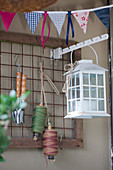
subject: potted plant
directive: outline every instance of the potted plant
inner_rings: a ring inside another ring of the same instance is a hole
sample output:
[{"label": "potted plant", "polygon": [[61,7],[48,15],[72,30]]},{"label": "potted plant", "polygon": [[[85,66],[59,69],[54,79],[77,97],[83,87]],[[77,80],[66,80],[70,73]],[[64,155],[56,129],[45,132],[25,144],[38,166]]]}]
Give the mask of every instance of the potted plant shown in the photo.
[{"label": "potted plant", "polygon": [[14,110],[19,108],[24,109],[27,105],[27,103],[25,101],[26,97],[30,94],[30,91],[26,91],[22,96],[21,95],[18,101],[17,99],[15,90],[12,90],[9,95],[2,95],[0,96],[1,100],[0,107],[0,162],[4,162],[5,160],[2,156],[3,152],[7,150],[8,146],[10,143],[10,136],[6,136],[5,134],[8,127],[9,122],[13,120],[11,120],[11,115]]}]

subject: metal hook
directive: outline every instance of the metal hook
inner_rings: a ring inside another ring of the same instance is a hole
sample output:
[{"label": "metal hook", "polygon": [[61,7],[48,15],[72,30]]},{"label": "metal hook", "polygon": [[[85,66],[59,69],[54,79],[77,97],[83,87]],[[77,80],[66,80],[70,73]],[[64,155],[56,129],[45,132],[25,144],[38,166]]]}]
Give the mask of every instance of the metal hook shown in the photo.
[{"label": "metal hook", "polygon": [[[14,65],[16,65],[16,63],[19,57],[19,55],[16,54],[14,55],[14,59],[15,59]],[[17,57],[17,58],[16,57]],[[16,58],[16,59],[15,59]]]}]

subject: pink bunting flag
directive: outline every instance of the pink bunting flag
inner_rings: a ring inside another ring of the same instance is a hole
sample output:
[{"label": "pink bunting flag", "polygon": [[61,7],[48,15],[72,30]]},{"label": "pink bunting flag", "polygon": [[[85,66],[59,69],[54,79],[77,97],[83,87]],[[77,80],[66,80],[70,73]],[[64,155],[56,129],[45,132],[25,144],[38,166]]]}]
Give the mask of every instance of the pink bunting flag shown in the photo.
[{"label": "pink bunting flag", "polygon": [[0,14],[5,27],[6,32],[7,32],[13,19],[16,14],[17,13],[13,13],[0,11]]},{"label": "pink bunting flag", "polygon": [[88,20],[89,14],[89,12],[77,12],[73,13],[73,14],[77,21],[84,33],[86,33]]}]

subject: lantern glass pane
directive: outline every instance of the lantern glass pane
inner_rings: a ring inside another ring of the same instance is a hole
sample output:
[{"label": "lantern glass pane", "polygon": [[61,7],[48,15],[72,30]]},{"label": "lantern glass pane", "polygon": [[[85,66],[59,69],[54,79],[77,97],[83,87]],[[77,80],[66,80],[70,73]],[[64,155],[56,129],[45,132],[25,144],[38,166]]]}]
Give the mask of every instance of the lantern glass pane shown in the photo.
[{"label": "lantern glass pane", "polygon": [[71,87],[72,86],[71,81],[72,80],[71,76],[68,76],[68,86]]},{"label": "lantern glass pane", "polygon": [[83,89],[83,97],[89,97],[89,87],[88,86],[84,86]]},{"label": "lantern glass pane", "polygon": [[84,84],[88,85],[89,83],[89,78],[88,73],[83,73],[83,84]]},{"label": "lantern glass pane", "polygon": [[72,86],[75,86],[75,75],[72,75]]},{"label": "lantern glass pane", "polygon": [[72,111],[76,111],[76,103],[74,99],[72,102]]},{"label": "lantern glass pane", "polygon": [[80,100],[78,100],[76,101],[77,105],[77,111],[80,111],[81,109]]},{"label": "lantern glass pane", "polygon": [[90,85],[96,85],[96,74],[90,74]]},{"label": "lantern glass pane", "polygon": [[89,111],[89,100],[85,100],[87,99],[83,100],[83,111]]},{"label": "lantern glass pane", "polygon": [[105,85],[104,84],[103,79],[103,74],[98,74],[97,77],[98,81],[98,85],[101,86]]},{"label": "lantern glass pane", "polygon": [[97,100],[91,100],[91,111],[97,111]]},{"label": "lantern glass pane", "polygon": [[72,88],[72,99],[75,99],[75,88]]},{"label": "lantern glass pane", "polygon": [[80,73],[76,74],[76,86],[79,85],[80,85],[80,81],[79,74]]},{"label": "lantern glass pane", "polygon": [[104,88],[98,88],[98,98],[104,98]]},{"label": "lantern glass pane", "polygon": [[96,98],[97,97],[96,88],[97,87],[91,87],[90,90],[91,98]]},{"label": "lantern glass pane", "polygon": [[71,89],[69,89],[68,92],[68,99],[71,99]]},{"label": "lantern glass pane", "polygon": [[99,99],[98,104],[99,111],[104,111],[104,100],[100,100]]},{"label": "lantern glass pane", "polygon": [[80,98],[80,87],[77,87],[76,90],[76,98]]}]

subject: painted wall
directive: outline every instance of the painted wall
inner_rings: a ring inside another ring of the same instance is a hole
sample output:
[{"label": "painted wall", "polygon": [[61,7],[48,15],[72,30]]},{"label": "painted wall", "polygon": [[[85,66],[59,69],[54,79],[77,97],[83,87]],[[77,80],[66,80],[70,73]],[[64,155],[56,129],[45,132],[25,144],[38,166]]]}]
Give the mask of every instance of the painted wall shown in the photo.
[{"label": "painted wall", "polygon": [[[56,158],[56,164],[49,164],[48,170],[75,170],[110,170],[110,118],[98,118],[100,119],[88,120],[83,120],[83,129],[84,149],[67,149],[59,150],[59,154]],[[8,150],[3,156],[7,159],[7,163],[0,163],[0,170],[8,170],[6,169],[13,170],[39,170],[46,169],[46,162],[44,158],[43,153],[41,149],[16,149],[12,150]],[[90,13],[88,25],[87,34],[84,34],[75,20],[73,20],[75,31],[76,36],[75,36],[74,40],[80,42],[99,35],[103,34],[107,32],[107,30],[103,24],[99,20],[94,13]],[[108,43],[109,42],[106,41],[93,45],[98,55],[99,59],[99,65],[108,68]],[[9,30],[9,31],[25,33],[30,33],[29,27],[28,27],[23,14],[18,14],[15,18]],[[82,48],[82,58],[85,59],[89,58],[94,60],[95,64],[95,57],[93,51],[88,47]],[[51,25],[51,37],[58,37],[57,32],[52,22]],[[60,37],[65,39],[66,34],[67,22],[65,22]],[[109,111],[109,91],[108,76],[107,78],[107,95],[108,100],[107,102]],[[39,26],[35,33],[40,35],[41,31],[41,20]],[[4,31],[4,27],[1,21],[0,23],[0,28]],[[45,31],[45,35],[47,35],[47,28]],[[70,38],[71,40],[71,33]]]}]

